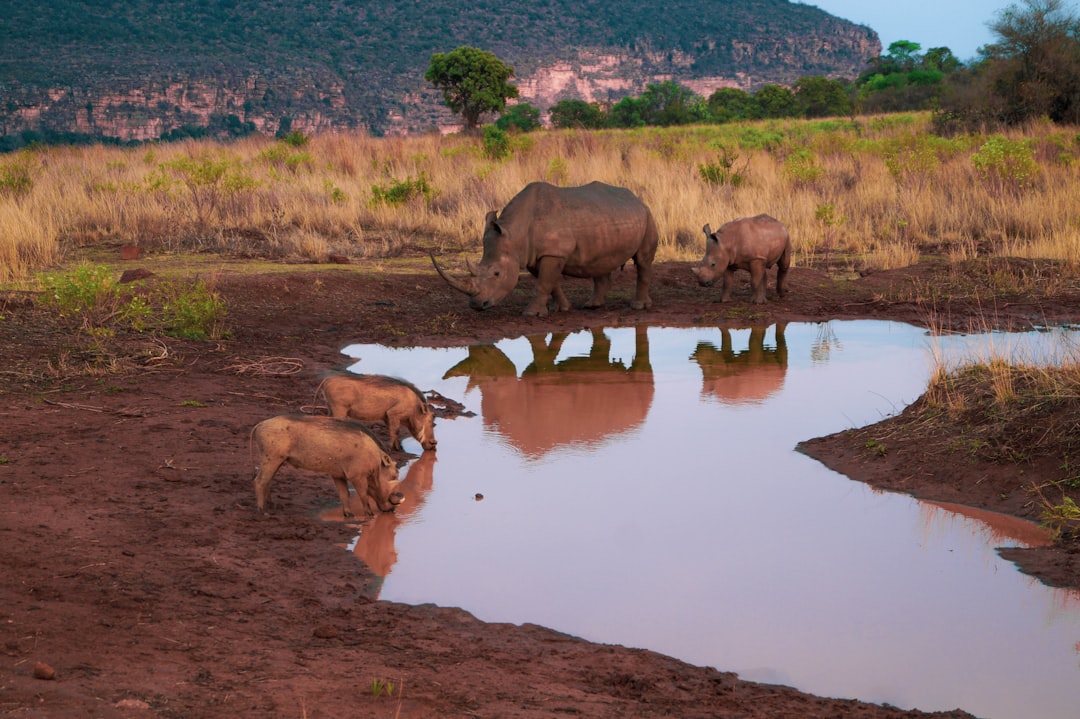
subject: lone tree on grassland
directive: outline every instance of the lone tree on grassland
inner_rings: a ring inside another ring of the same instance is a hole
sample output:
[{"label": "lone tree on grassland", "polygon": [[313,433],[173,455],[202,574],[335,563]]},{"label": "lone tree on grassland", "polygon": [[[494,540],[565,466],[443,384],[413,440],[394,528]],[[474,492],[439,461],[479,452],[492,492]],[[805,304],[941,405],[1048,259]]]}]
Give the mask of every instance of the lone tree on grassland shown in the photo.
[{"label": "lone tree on grassland", "polygon": [[433,55],[424,77],[442,91],[444,101],[452,112],[462,114],[466,132],[474,131],[479,124],[480,116],[486,112],[500,112],[505,108],[507,99],[519,97],[517,87],[507,82],[514,74],[513,68],[500,61],[493,53],[466,46],[462,46],[446,53],[437,53]]}]

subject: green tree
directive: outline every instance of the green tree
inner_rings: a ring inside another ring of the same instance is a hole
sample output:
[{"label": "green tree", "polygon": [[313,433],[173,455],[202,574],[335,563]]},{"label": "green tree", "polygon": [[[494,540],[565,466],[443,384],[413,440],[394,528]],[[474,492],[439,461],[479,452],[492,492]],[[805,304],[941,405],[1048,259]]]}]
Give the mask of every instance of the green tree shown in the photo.
[{"label": "green tree", "polygon": [[887,57],[891,63],[899,67],[901,71],[907,72],[914,68],[920,61],[919,51],[921,48],[921,44],[907,40],[897,40],[889,45]]},{"label": "green tree", "polygon": [[771,84],[764,86],[753,94],[754,102],[753,115],[754,119],[768,118],[766,119],[793,117],[798,116],[798,109],[794,93],[788,88],[779,85]]},{"label": "green tree", "polygon": [[955,72],[962,67],[962,63],[952,52],[948,47],[936,47],[928,50],[922,57],[922,65],[924,69],[936,70],[946,74]]},{"label": "green tree", "polygon": [[859,110],[863,112],[888,112],[929,109],[936,106],[944,89],[943,81],[948,75],[961,71],[962,65],[948,47],[931,48],[923,55],[919,53],[920,45],[904,39],[890,44],[888,53],[870,61],[870,68],[857,79],[856,83]]},{"label": "green tree", "polygon": [[1080,19],[1068,12],[1063,0],[1024,0],[1022,7],[1014,4],[999,12],[989,26],[997,41],[980,48],[980,59],[969,67],[948,76],[947,89],[934,116],[935,131],[941,135],[1021,124],[1033,118],[1046,117],[1055,122],[1080,124]]},{"label": "green tree", "polygon": [[608,124],[613,127],[627,128],[642,127],[648,124],[646,120],[647,109],[642,101],[638,98],[627,96],[615,103],[608,114]]},{"label": "green tree", "polygon": [[754,105],[753,97],[748,93],[740,89],[734,88],[719,88],[710,95],[706,105],[710,118],[713,122],[722,123],[731,122],[748,119],[752,116]]},{"label": "green tree", "polygon": [[597,104],[578,99],[567,99],[558,102],[550,108],[550,117],[552,126],[558,128],[598,129],[604,127],[607,122],[606,114]]},{"label": "green tree", "polygon": [[527,103],[518,103],[507,108],[494,123],[497,128],[504,131],[530,132],[539,129],[541,126],[539,109]]},{"label": "green tree", "polygon": [[479,124],[481,115],[488,112],[500,112],[505,108],[507,99],[518,97],[518,88],[507,81],[513,76],[514,69],[497,58],[493,53],[466,46],[462,46],[446,53],[434,53],[424,77],[442,91],[444,101],[451,111],[461,115],[467,132],[475,131]]},{"label": "green tree", "polygon": [[819,76],[799,78],[795,86],[795,97],[800,111],[800,115],[811,118],[847,115],[851,113],[853,106],[848,90],[848,85],[842,81]]},{"label": "green tree", "polygon": [[983,68],[993,92],[1001,102],[1001,119],[1007,124],[1017,124],[1034,117],[1045,116],[1056,122],[1080,123],[1080,18],[1067,12],[1063,0],[1024,0],[1023,7],[1012,5],[999,13],[996,20],[988,25],[998,40],[982,49],[987,61]]},{"label": "green tree", "polygon": [[672,81],[667,81],[661,83],[648,85],[640,98],[643,119],[647,125],[665,126],[680,125],[703,121],[706,116],[706,108],[701,98],[692,91]]}]

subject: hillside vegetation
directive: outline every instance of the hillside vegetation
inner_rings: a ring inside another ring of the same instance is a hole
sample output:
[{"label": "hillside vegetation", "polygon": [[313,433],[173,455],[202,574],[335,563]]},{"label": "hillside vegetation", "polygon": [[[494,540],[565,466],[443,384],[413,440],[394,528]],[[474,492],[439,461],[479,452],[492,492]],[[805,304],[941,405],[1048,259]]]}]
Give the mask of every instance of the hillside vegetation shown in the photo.
[{"label": "hillside vegetation", "polygon": [[482,218],[534,180],[572,186],[598,180],[631,188],[652,208],[661,232],[660,260],[697,260],[703,248],[702,225],[767,211],[792,231],[796,265],[823,265],[853,273],[909,265],[931,255],[955,260],[1009,256],[1054,259],[1074,270],[1080,259],[1080,224],[1074,199],[1080,195],[1080,135],[1077,128],[1038,123],[996,134],[965,134],[945,139],[931,134],[929,113],[892,115],[853,120],[773,120],[722,125],[589,131],[549,130],[511,137],[511,145],[494,150],[476,136],[385,138],[343,134],[283,140],[255,137],[227,144],[201,140],[137,148],[95,147],[43,148],[0,157],[0,281],[20,281],[62,261],[81,248],[137,244],[150,253],[203,251],[295,261],[326,261],[331,254],[374,260],[408,251],[478,252]]},{"label": "hillside vegetation", "polygon": [[[31,0],[6,6],[0,28],[0,121],[4,134],[25,128],[27,107],[45,111],[34,121],[46,129],[83,132],[110,121],[100,113],[103,99],[114,93],[127,93],[130,107],[116,106],[113,114],[137,110],[170,130],[196,118],[184,115],[184,102],[162,92],[171,83],[228,88],[239,95],[212,110],[245,121],[255,117],[281,120],[318,111],[333,126],[385,131],[391,114],[423,109],[413,123],[430,123],[439,98],[421,79],[430,55],[465,44],[489,50],[514,66],[519,79],[543,64],[589,52],[634,58],[618,71],[643,75],[666,73],[680,79],[707,76],[743,77],[749,86],[793,80],[811,74],[854,76],[881,48],[874,32],[831,16],[814,7],[782,0],[686,0],[624,4],[614,13],[609,3],[592,0],[473,2],[386,0],[376,3],[360,0],[185,0],[163,4],[151,0]],[[71,91],[71,102],[49,100],[48,91]]]}]

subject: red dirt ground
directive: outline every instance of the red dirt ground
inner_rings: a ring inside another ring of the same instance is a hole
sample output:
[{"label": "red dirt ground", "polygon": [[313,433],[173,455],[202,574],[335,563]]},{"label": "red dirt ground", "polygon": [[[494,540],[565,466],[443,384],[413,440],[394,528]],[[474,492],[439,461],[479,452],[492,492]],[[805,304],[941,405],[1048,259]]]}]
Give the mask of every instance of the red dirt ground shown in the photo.
[{"label": "red dirt ground", "polygon": [[[634,272],[620,276],[607,310],[564,312],[541,319],[519,317],[532,284],[526,277],[504,305],[475,314],[427,268],[401,271],[304,266],[280,273],[253,274],[227,262],[215,262],[216,287],[228,304],[231,337],[218,343],[121,337],[102,350],[59,330],[28,296],[9,292],[0,302],[0,633],[0,714],[24,717],[553,717],[897,717],[923,714],[867,703],[811,696],[789,688],[744,682],[731,673],[690,665],[652,652],[591,643],[541,627],[483,623],[460,609],[366,600],[374,576],[342,547],[349,530],[315,516],[334,496],[330,481],[275,481],[273,512],[255,511],[248,441],[251,426],[268,416],[309,406],[319,373],[344,366],[340,348],[351,342],[443,346],[552,330],[637,323],[680,326],[878,318],[963,329],[992,326],[1015,328],[1079,318],[1080,293],[1058,282],[1055,297],[1022,295],[926,304],[927,289],[964,281],[953,269],[932,264],[844,281],[803,267],[792,270],[789,296],[760,308],[748,306],[746,286],[726,306],[716,302],[718,290],[696,287],[684,262],[657,266],[653,311],[635,314],[625,307]],[[849,436],[841,435],[807,444],[803,450],[858,479],[922,496],[1008,511],[995,488],[964,480],[962,466],[941,477],[941,458],[896,446],[886,458],[868,459]],[[1051,582],[1080,587],[1077,556],[1062,548],[1034,551],[1027,570],[1055,569]],[[374,696],[374,680],[395,684],[394,696]],[[579,304],[589,291],[578,281],[567,292]],[[111,363],[110,374],[88,373],[85,365]]]}]

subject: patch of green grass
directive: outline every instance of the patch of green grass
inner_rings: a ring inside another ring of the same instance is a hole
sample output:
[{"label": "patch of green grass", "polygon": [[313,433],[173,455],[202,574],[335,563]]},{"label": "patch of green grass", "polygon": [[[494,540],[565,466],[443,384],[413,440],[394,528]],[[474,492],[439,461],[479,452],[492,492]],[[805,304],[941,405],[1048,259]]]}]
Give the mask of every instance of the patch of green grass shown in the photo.
[{"label": "patch of green grass", "polygon": [[873,439],[870,439],[865,442],[864,447],[880,457],[886,456],[888,446]]},{"label": "patch of green grass", "polygon": [[1041,519],[1043,525],[1049,529],[1055,540],[1069,534],[1075,534],[1080,526],[1080,508],[1069,496],[1064,496],[1060,504],[1044,503]]},{"label": "patch of green grass", "polygon": [[371,686],[372,694],[376,699],[385,694],[388,698],[393,695],[395,688],[394,684],[392,682],[383,680],[378,678],[373,678]]},{"label": "patch of green grass", "polygon": [[70,271],[46,274],[41,277],[42,291],[38,303],[96,341],[109,340],[119,330],[128,330],[140,333],[148,332],[186,339],[220,339],[228,334],[224,324],[226,309],[220,296],[204,281],[169,280],[144,287],[122,288],[116,278],[116,272],[106,265],[84,262]]}]

